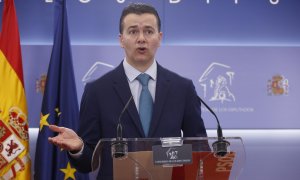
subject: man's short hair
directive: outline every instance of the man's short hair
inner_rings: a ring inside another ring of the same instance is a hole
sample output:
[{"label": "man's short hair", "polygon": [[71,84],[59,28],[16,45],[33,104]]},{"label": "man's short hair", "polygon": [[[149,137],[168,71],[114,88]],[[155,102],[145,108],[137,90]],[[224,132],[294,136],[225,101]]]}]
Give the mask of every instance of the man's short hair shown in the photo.
[{"label": "man's short hair", "polygon": [[119,31],[121,35],[123,31],[123,21],[126,15],[127,16],[129,14],[135,14],[139,15],[147,13],[152,14],[156,17],[158,29],[159,33],[161,30],[161,23],[160,18],[157,11],[156,10],[153,6],[147,4],[141,3],[132,3],[123,9],[120,19],[119,26]]}]

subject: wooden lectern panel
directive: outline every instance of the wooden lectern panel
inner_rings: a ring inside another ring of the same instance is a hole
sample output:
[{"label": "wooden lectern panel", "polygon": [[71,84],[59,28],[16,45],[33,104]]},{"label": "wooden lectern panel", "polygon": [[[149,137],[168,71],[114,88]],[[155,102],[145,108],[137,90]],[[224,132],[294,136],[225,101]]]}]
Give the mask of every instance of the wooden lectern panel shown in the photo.
[{"label": "wooden lectern panel", "polygon": [[230,174],[234,161],[235,153],[232,152],[227,155],[228,156],[221,158],[222,157],[216,158],[212,152],[193,152],[193,162],[192,164],[188,164],[181,167],[174,167],[173,169],[172,176],[172,180],[228,180],[230,176]]},{"label": "wooden lectern panel", "polygon": [[155,180],[217,180],[229,180],[231,170],[233,165],[235,154],[234,152],[229,153],[226,157],[220,158],[215,157],[212,152],[193,152],[193,163],[184,165],[177,167],[169,167],[157,166],[153,164],[153,155],[152,151],[141,151],[137,152],[129,152],[127,158],[122,160],[116,159],[113,160],[113,174],[115,180]]}]

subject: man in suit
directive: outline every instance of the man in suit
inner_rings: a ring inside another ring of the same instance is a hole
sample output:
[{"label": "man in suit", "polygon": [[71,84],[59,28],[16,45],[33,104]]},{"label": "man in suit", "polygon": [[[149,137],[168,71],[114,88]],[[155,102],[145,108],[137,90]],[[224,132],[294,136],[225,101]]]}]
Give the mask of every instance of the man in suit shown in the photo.
[{"label": "man in suit", "polygon": [[[119,116],[125,105],[133,95],[133,101],[129,102],[129,105],[121,118],[122,130],[122,136],[126,138],[180,137],[182,135],[185,137],[203,137],[207,136],[204,124],[201,115],[201,103],[197,95],[192,81],[182,77],[164,68],[156,62],[155,57],[156,51],[160,45],[162,37],[160,17],[157,12],[152,6],[139,3],[134,3],[125,8],[122,13],[120,20],[120,33],[119,38],[121,47],[125,49],[125,57],[121,64],[113,70],[95,81],[87,84],[81,101],[80,118],[80,127],[77,134],[72,130],[67,128],[50,125],[50,129],[59,133],[56,137],[49,138],[50,142],[64,149],[69,151],[71,163],[80,171],[85,172],[91,171],[91,165],[92,153],[99,139],[104,138],[115,138],[117,135],[117,128]],[[102,164],[99,173],[97,177],[106,179],[112,176],[112,161],[110,149],[108,148],[103,150],[102,155]],[[147,87],[144,88],[139,78],[140,74],[147,76]],[[151,101],[147,108],[143,109],[143,104],[147,101],[145,97],[150,97]],[[145,120],[143,114],[147,114]],[[147,96],[142,93],[148,93]]]}]

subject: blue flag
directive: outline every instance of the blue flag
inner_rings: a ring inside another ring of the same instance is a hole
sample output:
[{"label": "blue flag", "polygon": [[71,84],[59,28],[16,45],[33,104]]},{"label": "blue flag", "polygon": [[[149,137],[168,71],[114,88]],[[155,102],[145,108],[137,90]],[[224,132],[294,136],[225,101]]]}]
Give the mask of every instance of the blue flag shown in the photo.
[{"label": "blue flag", "polygon": [[67,17],[66,0],[55,0],[55,20],[54,18],[55,25],[54,42],[50,61],[48,71],[45,90],[42,104],[40,125],[36,148],[34,179],[39,180],[88,179],[88,174],[80,174],[70,163],[67,156],[68,152],[64,151],[48,142],[48,137],[52,137],[58,135],[49,129],[48,125],[53,124],[60,126],[67,127],[74,130],[77,130],[79,118],[79,112],[76,89],[73,69],[71,49],[68,28]]}]

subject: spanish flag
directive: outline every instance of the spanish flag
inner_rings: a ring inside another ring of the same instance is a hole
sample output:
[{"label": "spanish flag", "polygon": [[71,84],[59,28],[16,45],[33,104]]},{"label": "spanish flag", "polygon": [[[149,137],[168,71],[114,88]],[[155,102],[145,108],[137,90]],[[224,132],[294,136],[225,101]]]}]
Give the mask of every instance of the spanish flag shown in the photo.
[{"label": "spanish flag", "polygon": [[0,177],[4,179],[30,179],[30,166],[28,125],[27,114],[27,109],[24,86],[20,41],[16,14],[14,2],[13,0],[5,0],[3,9],[2,24],[2,28],[0,36],[0,80],[1,84],[0,89]]}]

